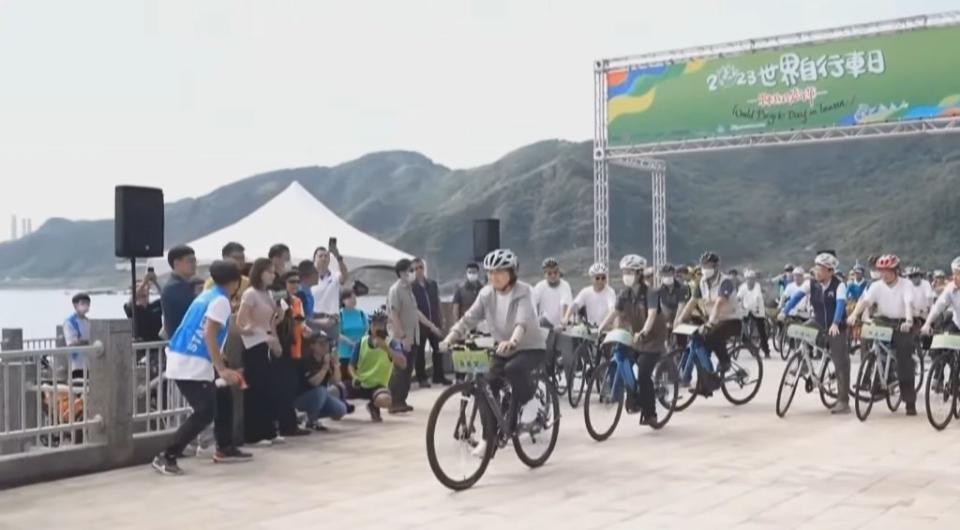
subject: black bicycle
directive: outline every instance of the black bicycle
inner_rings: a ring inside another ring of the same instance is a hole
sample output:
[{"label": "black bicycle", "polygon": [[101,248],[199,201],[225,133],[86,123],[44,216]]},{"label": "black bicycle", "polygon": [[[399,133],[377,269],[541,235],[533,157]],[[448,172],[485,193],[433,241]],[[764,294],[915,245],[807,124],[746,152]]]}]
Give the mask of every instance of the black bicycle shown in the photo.
[{"label": "black bicycle", "polygon": [[960,418],[960,367],[960,335],[954,334],[941,334],[933,337],[930,350],[930,354],[933,359],[926,382],[926,412],[929,423],[937,430],[944,430],[954,418]]},{"label": "black bicycle", "polygon": [[559,399],[551,377],[540,368],[531,375],[535,388],[534,397],[527,403],[517,408],[517,418],[508,418],[512,397],[508,383],[503,382],[501,391],[495,391],[494,379],[489,374],[491,350],[480,348],[468,342],[454,348],[452,355],[455,372],[465,375],[465,380],[446,389],[437,399],[429,416],[426,433],[426,445],[429,464],[436,478],[446,487],[456,491],[469,489],[481,478],[498,449],[503,449],[511,442],[519,459],[530,468],[537,468],[546,463],[555,448],[559,433]]}]

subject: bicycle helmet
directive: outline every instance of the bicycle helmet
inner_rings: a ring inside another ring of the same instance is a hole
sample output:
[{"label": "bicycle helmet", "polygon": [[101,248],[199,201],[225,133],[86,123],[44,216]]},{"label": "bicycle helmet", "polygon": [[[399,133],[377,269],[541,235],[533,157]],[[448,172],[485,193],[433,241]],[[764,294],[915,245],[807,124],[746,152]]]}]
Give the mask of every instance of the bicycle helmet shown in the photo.
[{"label": "bicycle helmet", "polygon": [[[938,269],[939,270],[935,270],[933,274],[934,278],[945,278],[947,274],[943,271]],[[960,261],[959,257],[957,261],[956,259],[954,262],[955,264],[959,259]]]},{"label": "bicycle helmet", "polygon": [[588,275],[592,277],[600,275],[606,275],[608,272],[607,266],[602,263],[595,263],[588,269]]},{"label": "bicycle helmet", "polygon": [[750,269],[745,269],[744,274],[744,278],[749,279],[754,279],[757,277],[757,273],[754,270]]},{"label": "bicycle helmet", "polygon": [[665,275],[672,275],[676,272],[677,272],[675,268],[672,264],[667,263],[663,265],[660,269],[660,274]]},{"label": "bicycle helmet", "polygon": [[865,268],[858,261],[853,268],[853,271],[862,274],[865,272]]},{"label": "bicycle helmet", "polygon": [[629,347],[633,347],[633,341],[630,332],[623,329],[616,329],[607,333],[603,341],[603,345],[616,344],[620,344]]},{"label": "bicycle helmet", "polygon": [[386,312],[383,308],[378,308],[370,314],[369,319],[369,323],[384,323],[388,322],[389,318]]},{"label": "bicycle helmet", "polygon": [[819,265],[828,269],[832,270],[836,270],[839,264],[839,260],[833,255],[829,253],[821,253],[815,257],[815,265]]},{"label": "bicycle helmet", "polygon": [[793,271],[794,267],[794,265],[790,263],[787,263],[784,267],[783,271],[789,273]]},{"label": "bicycle helmet", "polygon": [[876,269],[887,270],[893,270],[899,268],[900,264],[899,258],[893,254],[881,255],[883,256],[878,257],[874,266]]},{"label": "bicycle helmet", "polygon": [[490,271],[512,269],[516,270],[518,267],[518,258],[510,249],[498,249],[489,253],[484,259],[483,265],[485,270]]},{"label": "bicycle helmet", "polygon": [[542,269],[555,268],[559,268],[559,263],[557,259],[553,257],[549,257],[544,259],[541,265]]},{"label": "bicycle helmet", "polygon": [[[952,261],[951,266],[952,271],[956,273],[956,272],[960,272],[960,257],[957,257]],[[942,276],[946,276],[945,274]]]},{"label": "bicycle helmet", "polygon": [[719,263],[720,257],[715,253],[711,251],[706,251],[701,255],[700,260],[700,264],[714,264]]},{"label": "bicycle helmet", "polygon": [[793,269],[792,274],[795,275],[802,275],[807,274],[805,270],[798,266]]},{"label": "bicycle helmet", "polygon": [[622,258],[619,264],[620,270],[644,270],[647,266],[647,260],[639,255],[633,254],[629,254]]},{"label": "bicycle helmet", "polygon": [[915,265],[911,266],[905,267],[904,274],[909,277],[922,275],[922,269],[918,266]]}]

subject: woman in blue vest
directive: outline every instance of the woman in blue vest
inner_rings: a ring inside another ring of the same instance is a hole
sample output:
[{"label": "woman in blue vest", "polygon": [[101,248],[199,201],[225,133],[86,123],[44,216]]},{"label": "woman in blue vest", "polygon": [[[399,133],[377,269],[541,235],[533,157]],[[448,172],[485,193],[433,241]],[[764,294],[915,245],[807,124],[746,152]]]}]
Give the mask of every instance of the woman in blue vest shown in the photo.
[{"label": "woman in blue vest", "polygon": [[231,311],[230,299],[239,289],[241,273],[233,262],[215,261],[209,269],[216,286],[199,295],[190,305],[181,323],[172,336],[166,351],[166,378],[175,382],[179,390],[194,411],[177,431],[171,444],[154,458],[152,466],[163,475],[179,475],[183,473],[177,464],[177,455],[213,421],[217,448],[212,460],[219,462],[248,460],[252,456],[237,449],[232,441],[232,403],[228,386],[242,385],[243,378],[239,372],[226,367],[221,349],[226,337]]},{"label": "woman in blue vest", "polygon": [[814,278],[804,284],[787,302],[780,315],[781,321],[806,296],[810,295],[810,302],[813,312],[813,320],[819,328],[828,332],[829,352],[836,368],[838,391],[838,401],[831,410],[831,414],[846,414],[850,413],[849,396],[850,360],[847,348],[848,342],[846,330],[845,309],[847,296],[845,284],[834,273],[839,260],[831,253],[820,253],[815,259]]}]

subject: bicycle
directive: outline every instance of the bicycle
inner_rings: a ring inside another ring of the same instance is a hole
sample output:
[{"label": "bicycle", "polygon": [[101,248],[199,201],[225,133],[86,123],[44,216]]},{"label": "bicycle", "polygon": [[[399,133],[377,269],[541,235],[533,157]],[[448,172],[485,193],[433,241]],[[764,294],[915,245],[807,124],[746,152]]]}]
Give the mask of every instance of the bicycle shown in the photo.
[{"label": "bicycle", "polygon": [[[589,435],[596,441],[605,441],[613,434],[621,418],[625,400],[630,395],[635,396],[637,391],[637,376],[635,372],[636,365],[629,352],[619,345],[615,343],[612,356],[601,359],[594,376],[594,380],[587,388],[584,400],[584,422]],[[669,421],[676,407],[679,390],[679,376],[675,362],[669,356],[662,356],[657,362],[652,373],[653,377],[655,405],[659,405],[661,410],[657,410],[657,421],[649,425],[654,431],[663,428]],[[629,389],[627,382],[631,376],[634,384]],[[628,409],[628,414],[638,411]]]},{"label": "bicycle", "polygon": [[[731,361],[730,369],[721,377],[716,374],[711,358],[712,353],[707,350],[698,326],[682,324],[673,329],[674,334],[688,336],[686,348],[676,350],[668,356],[674,360],[680,376],[680,387],[690,387],[690,392],[685,396],[678,396],[676,411],[682,411],[689,407],[696,398],[698,393],[708,397],[712,396],[712,389],[706,388],[707,380],[719,381],[719,387],[728,401],[735,405],[743,405],[752,400],[758,393],[763,377],[763,363],[757,351],[752,344],[737,343],[734,348],[729,350]],[[735,391],[745,391],[745,395],[735,395]]]},{"label": "bicycle", "polygon": [[598,353],[599,335],[594,328],[590,328],[584,322],[570,329],[569,335],[574,338],[576,344],[571,355],[565,362],[566,368],[567,394],[568,402],[572,408],[577,408],[581,402],[587,384],[592,380],[595,367],[599,361]]},{"label": "bicycle", "polygon": [[[836,405],[838,394],[836,369],[826,347],[822,347],[817,341],[822,335],[818,328],[797,324],[791,324],[785,333],[799,345],[793,350],[788,359],[781,379],[776,402],[776,412],[779,417],[784,418],[794,398],[801,378],[805,380],[804,385],[806,393],[812,392],[814,388],[818,388],[822,404],[828,409]],[[818,366],[816,360],[821,360]]]},{"label": "bicycle", "polygon": [[871,324],[864,323],[861,328],[861,339],[871,341],[871,348],[863,352],[863,358],[858,373],[854,389],[856,415],[860,421],[865,421],[869,415],[875,402],[881,399],[885,399],[890,411],[895,412],[899,407],[902,401],[896,367],[897,361],[890,345],[893,334],[893,328]]},{"label": "bicycle", "polygon": [[[559,433],[559,399],[551,379],[541,367],[530,375],[535,386],[534,398],[522,407],[517,407],[517,419],[508,418],[512,396],[508,384],[504,381],[499,396],[492,385],[495,381],[489,375],[491,350],[478,348],[473,344],[467,342],[452,349],[452,356],[455,372],[464,375],[464,381],[450,386],[440,394],[429,415],[426,433],[426,446],[429,465],[436,478],[447,488],[458,491],[470,488],[482,477],[498,449],[503,449],[511,442],[518,457],[527,467],[536,468],[544,465],[555,449]],[[454,451],[454,460],[447,465],[441,462],[439,450],[443,445],[449,445]],[[437,427],[441,421],[445,422],[443,427]],[[445,409],[448,402],[454,406]],[[535,403],[536,411],[530,409]]]},{"label": "bicycle", "polygon": [[960,419],[960,401],[958,397],[960,393],[960,335],[954,334],[938,334],[933,337],[930,349],[933,360],[926,383],[925,401],[927,418],[932,427],[938,431],[945,429],[954,418]]}]

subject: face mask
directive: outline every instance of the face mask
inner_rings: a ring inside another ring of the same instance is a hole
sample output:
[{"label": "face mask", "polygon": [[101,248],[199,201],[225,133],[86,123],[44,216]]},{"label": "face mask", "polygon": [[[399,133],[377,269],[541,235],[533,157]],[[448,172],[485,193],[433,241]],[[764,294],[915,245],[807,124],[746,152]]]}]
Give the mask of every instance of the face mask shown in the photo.
[{"label": "face mask", "polygon": [[702,274],[703,278],[708,279],[712,278],[716,272],[715,269],[707,268],[703,268],[702,270]]},{"label": "face mask", "polygon": [[661,278],[661,283],[666,286],[671,286],[673,285],[675,281],[674,277],[665,277]]},{"label": "face mask", "polygon": [[408,272],[406,276],[407,282],[409,283],[413,283],[417,280],[416,273],[414,272]]},{"label": "face mask", "polygon": [[921,278],[911,278],[911,282],[912,282],[914,286],[919,286],[921,283]]},{"label": "face mask", "polygon": [[636,275],[630,274],[624,274],[623,277],[623,282],[626,287],[631,287],[635,284],[636,280]]},{"label": "face mask", "polygon": [[479,277],[480,276],[476,273],[472,272],[468,272],[466,275],[467,280],[470,282],[474,282],[478,281]]},{"label": "face mask", "polygon": [[882,276],[880,272],[874,270],[870,270],[870,278],[873,280],[879,280]]}]

